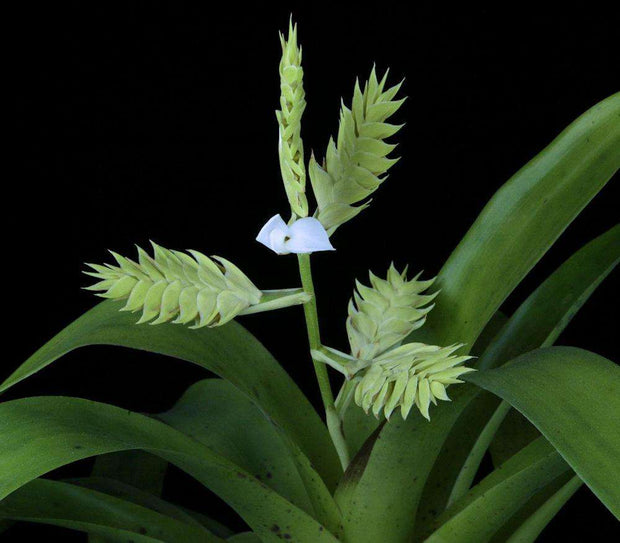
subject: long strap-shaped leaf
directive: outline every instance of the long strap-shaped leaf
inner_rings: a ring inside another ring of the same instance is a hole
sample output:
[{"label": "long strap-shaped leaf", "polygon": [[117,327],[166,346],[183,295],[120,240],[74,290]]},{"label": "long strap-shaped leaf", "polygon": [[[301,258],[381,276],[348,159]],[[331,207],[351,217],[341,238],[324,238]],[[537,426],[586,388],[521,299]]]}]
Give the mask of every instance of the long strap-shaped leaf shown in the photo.
[{"label": "long strap-shaped leaf", "polygon": [[[132,450],[103,455],[96,458],[91,472],[94,476],[102,479],[108,477],[115,479],[120,484],[124,483],[137,492],[143,491],[144,496],[151,497],[154,501],[162,494],[164,477],[169,463],[163,459],[140,450]],[[90,533],[88,539],[88,543],[106,543],[106,538],[96,534]],[[111,483],[115,482],[110,478]]]},{"label": "long strap-shaped leaf", "polygon": [[[533,349],[551,346],[560,334],[594,291],[616,266],[620,260],[620,226],[617,226],[587,244],[568,259],[523,302],[485,351],[478,364],[479,369],[495,367]],[[465,462],[452,492],[452,498],[457,499],[467,491],[481,462],[482,457],[509,410],[510,405],[503,401],[488,422]]]},{"label": "long strap-shaped leaf", "polygon": [[620,457],[620,434],[618,430],[618,414],[620,410],[620,368],[605,358],[584,350],[568,347],[551,347],[530,352],[519,357],[509,364],[497,369],[472,373],[465,379],[492,392],[505,400],[527,417],[554,446],[580,477],[616,516],[620,516],[620,473],[617,468]]},{"label": "long strap-shaped leaf", "polygon": [[161,420],[206,445],[212,450],[231,460],[296,505],[315,517],[327,527],[337,530],[340,520],[340,514],[332,497],[320,477],[301,453],[268,421],[255,405],[229,383],[220,379],[207,379],[193,385],[170,411],[156,416]]},{"label": "long strap-shaped leaf", "polygon": [[112,454],[102,455],[96,458],[91,473],[93,477],[114,479],[139,489],[149,494],[158,497],[162,495],[163,485],[168,463],[159,457],[139,450],[131,450]]},{"label": "long strap-shaped leaf", "polygon": [[312,508],[301,479],[289,452],[273,425],[268,422],[252,402],[245,397],[230,384],[220,379],[206,379],[195,384],[186,391],[171,410],[155,416],[160,420],[209,447],[213,451],[227,458],[250,473],[297,506],[311,513]]},{"label": "long strap-shaped leaf", "polygon": [[122,304],[106,301],[84,314],[47,343],[10,375],[0,387],[1,392],[42,369],[66,353],[79,347],[96,344],[116,345],[159,353],[192,362],[209,370],[230,382],[261,407],[275,423],[283,429],[308,457],[330,488],[334,488],[340,476],[340,464],[325,426],[298,387],[263,346],[239,324],[233,322],[216,329],[191,330],[186,327],[170,324],[154,326],[136,325],[134,316],[128,313],[119,312]]},{"label": "long strap-shaped leaf", "polygon": [[535,495],[530,498],[525,505],[508,520],[493,536],[490,541],[492,543],[504,543],[533,515],[549,500],[565,485],[575,476],[571,469],[549,483],[538,491]]},{"label": "long strap-shaped leaf", "polygon": [[112,479],[104,477],[95,476],[93,477],[85,477],[66,479],[62,482],[68,483],[106,494],[138,505],[160,513],[184,523],[200,527],[205,528],[210,532],[220,537],[225,537],[232,535],[232,531],[222,526],[218,523],[214,525],[214,529],[200,522],[192,515],[187,512],[181,507],[166,501],[161,498],[128,484]]},{"label": "long strap-shaped leaf", "polygon": [[[479,362],[480,367],[497,365],[535,348],[551,345],[597,287],[616,265],[620,257],[620,225],[591,241],[578,251],[565,262],[527,298],[492,341]],[[482,397],[471,404],[454,428],[429,478],[418,515],[419,524],[425,525],[452,501],[465,494],[470,487],[484,454],[510,406],[505,403],[501,403],[492,417],[490,409],[497,407],[497,400]],[[516,440],[512,449],[515,453],[536,437],[536,433],[528,432],[526,442]],[[487,409],[475,408],[482,403]],[[458,443],[458,446],[449,446],[450,442]]]},{"label": "long strap-shaped leaf", "polygon": [[478,392],[474,387],[460,385],[454,389],[453,401],[440,406],[430,423],[417,412],[404,421],[395,418],[383,425],[369,441],[348,468],[336,493],[336,499],[342,509],[346,539],[358,543],[382,541],[410,541],[413,536],[416,511],[424,485],[437,455],[453,425]]},{"label": "long strap-shaped leaf", "polygon": [[568,127],[544,150],[515,174],[492,198],[441,270],[435,284],[441,291],[424,327],[412,333],[409,339],[442,345],[461,342],[471,346],[486,324],[501,304],[583,208],[598,192],[620,167],[620,92],[592,107]]},{"label": "long strap-shaped leaf", "polygon": [[258,480],[253,475],[189,437],[157,420],[109,405],[73,398],[51,397],[38,397],[6,402],[0,405],[0,499],[37,477],[61,466],[91,456],[128,449],[143,449],[166,459],[196,478],[230,505],[264,541],[280,541],[286,534],[296,541],[311,543],[323,541],[335,542],[336,538],[318,522]]},{"label": "long strap-shaped leaf", "polygon": [[42,479],[36,479],[21,488],[0,502],[0,518],[49,524],[86,532],[103,538],[103,540],[159,542],[177,543],[181,541],[188,543],[223,543],[224,540],[210,533],[198,525],[185,523],[140,505],[87,488],[67,483]]},{"label": "long strap-shaped leaf", "polygon": [[510,460],[500,469],[495,470],[452,507],[436,520],[437,528],[424,542],[429,543],[483,543],[489,541],[497,530],[516,512],[545,484],[552,481],[570,469],[564,460],[544,438],[540,438]]},{"label": "long strap-shaped leaf", "polygon": [[423,534],[428,534],[436,518],[446,509],[453,491],[454,485],[463,469],[468,469],[467,461],[469,452],[475,445],[489,418],[501,400],[491,394],[478,391],[477,395],[464,410],[453,426],[442,447],[437,457],[424,487],[417,512],[415,540],[419,542]]},{"label": "long strap-shaped leaf", "polygon": [[578,476],[573,477],[538,508],[510,537],[506,543],[533,543],[549,522],[573,495],[583,484]]},{"label": "long strap-shaped leaf", "polygon": [[616,266],[620,260],[620,225],[617,225],[587,244],[568,259],[523,302],[484,353],[477,366],[480,370],[496,367],[532,349],[551,346],[594,291]]}]

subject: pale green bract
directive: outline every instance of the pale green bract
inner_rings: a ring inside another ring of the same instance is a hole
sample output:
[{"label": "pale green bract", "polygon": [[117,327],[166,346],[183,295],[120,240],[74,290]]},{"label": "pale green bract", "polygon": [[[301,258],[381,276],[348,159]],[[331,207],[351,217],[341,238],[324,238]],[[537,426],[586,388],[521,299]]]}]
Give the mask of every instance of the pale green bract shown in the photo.
[{"label": "pale green bract", "polygon": [[[432,285],[435,279],[420,281],[421,272],[412,279],[407,281],[407,269],[399,273],[392,263],[388,271],[386,279],[382,279],[370,272],[370,288],[357,281],[353,299],[349,303],[346,325],[352,356],[367,363],[359,366],[350,365],[346,368],[353,374],[355,403],[364,409],[367,414],[370,410],[377,418],[382,411],[388,420],[395,408],[400,407],[401,418],[406,419],[414,404],[422,415],[430,421],[429,408],[431,402],[436,404],[438,400],[448,400],[445,387],[461,382],[457,377],[473,370],[462,365],[470,356],[454,356],[454,352],[463,346],[459,344],[445,347],[415,343],[398,346],[411,332],[423,326],[427,315],[434,308],[431,303],[438,293],[424,294]],[[336,351],[324,349],[321,355],[325,360]]]},{"label": "pale green bract", "polygon": [[429,305],[438,293],[422,294],[433,284],[434,279],[423,281],[418,280],[422,272],[409,281],[406,277],[407,269],[399,273],[392,263],[388,271],[386,279],[381,279],[370,272],[370,288],[356,281],[357,289],[349,303],[346,327],[352,355],[359,359],[370,360],[401,341],[412,332],[423,325],[433,305]]},{"label": "pale green bract", "polygon": [[192,323],[194,328],[220,326],[228,322],[243,311],[260,302],[262,293],[238,267],[222,257],[210,258],[197,251],[189,250],[192,257],[179,251],[171,251],[153,243],[154,257],[149,256],[144,250],[138,247],[138,263],[111,251],[119,266],[109,265],[88,264],[95,272],[84,272],[100,281],[85,289],[104,292],[98,296],[114,299],[127,299],[124,311],[143,311],[138,323],[158,324],[170,321],[183,324]]},{"label": "pale green bract", "polygon": [[398,132],[402,125],[396,125],[386,122],[400,107],[405,99],[394,99],[403,82],[385,90],[388,71],[379,82],[374,67],[362,91],[358,81],[356,81],[351,109],[342,104],[337,142],[330,138],[324,162],[320,165],[312,155],[309,162],[309,174],[318,206],[316,215],[330,235],[342,224],[353,218],[368,206],[368,202],[354,206],[372,194],[386,178],[384,174],[399,160],[387,156],[397,146],[384,141]]},{"label": "pale green bract", "polygon": [[472,356],[456,356],[452,354],[463,345],[458,344],[447,347],[432,346],[421,343],[410,343],[396,348],[374,359],[371,365],[363,374],[355,388],[355,402],[367,412],[371,409],[377,418],[383,410],[387,419],[399,405],[402,418],[406,419],[414,403],[426,419],[430,420],[429,409],[431,402],[436,405],[438,400],[449,400],[445,389],[450,385],[463,382],[457,377],[475,370],[461,365]]},{"label": "pale green bract", "polygon": [[281,110],[276,112],[279,128],[279,138],[278,147],[281,172],[287,197],[293,213],[300,217],[306,217],[308,213],[308,202],[305,194],[306,176],[304,157],[303,142],[301,138],[301,118],[306,106],[305,95],[303,85],[302,51],[297,42],[297,26],[293,24],[291,19],[289,26],[288,41],[280,33],[280,39],[282,50],[282,56],[279,68],[281,93],[280,102]]}]

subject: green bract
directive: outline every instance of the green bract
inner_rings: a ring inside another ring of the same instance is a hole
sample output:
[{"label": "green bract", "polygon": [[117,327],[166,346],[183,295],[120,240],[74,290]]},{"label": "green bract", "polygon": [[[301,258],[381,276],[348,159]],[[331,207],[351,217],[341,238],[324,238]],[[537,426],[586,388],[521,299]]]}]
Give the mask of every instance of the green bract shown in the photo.
[{"label": "green bract", "polygon": [[303,145],[301,137],[301,118],[306,106],[303,84],[302,52],[297,43],[297,28],[291,21],[289,26],[288,41],[281,33],[282,58],[280,64],[280,81],[281,95],[280,100],[281,110],[276,112],[279,128],[279,137],[278,148],[281,172],[287,196],[293,213],[300,217],[308,216],[308,202],[305,194],[306,176]]},{"label": "green bract", "polygon": [[353,206],[372,194],[386,178],[384,175],[398,160],[387,156],[397,146],[384,141],[398,132],[402,125],[396,125],[386,122],[400,107],[405,99],[394,100],[402,84],[385,89],[388,71],[379,82],[374,67],[362,91],[356,80],[351,109],[342,104],[337,142],[330,138],[324,162],[320,165],[312,155],[309,164],[309,172],[314,193],[318,204],[317,217],[330,235],[336,228],[354,217],[368,206],[368,202],[358,206]]},{"label": "green bract", "polygon": [[[66,397],[32,397],[0,402],[0,534],[23,520],[87,532],[91,541],[187,542],[412,543],[533,542],[556,513],[583,483],[620,519],[620,432],[620,369],[610,360],[578,348],[552,346],[568,323],[620,260],[620,225],[605,232],[571,256],[509,316],[498,309],[569,224],[620,167],[620,93],[612,96],[584,113],[494,195],[434,280],[409,279],[392,265],[385,280],[370,273],[370,287],[357,283],[345,325],[352,353],[343,353],[322,343],[308,250],[329,245],[323,226],[330,233],[368,206],[363,202],[385,178],[393,145],[384,142],[400,128],[386,122],[403,101],[394,99],[400,85],[385,90],[386,76],[379,83],[374,70],[363,90],[356,83],[351,110],[343,106],[337,142],[331,141],[323,164],[311,158],[308,168],[318,207],[314,218],[308,215],[301,119],[305,104],[297,29],[291,22],[280,65],[281,109],[278,113],[281,170],[293,221],[288,226],[277,216],[279,228],[263,234],[265,244],[274,248],[296,243],[302,288],[261,291],[230,261],[193,251],[188,254],[155,246],[152,258],[140,248],[136,262],[112,252],[117,265],[89,265],[98,282],[87,288],[108,299],[81,316],[14,370],[0,386],[2,393],[75,349],[92,345],[111,345],[156,353],[192,363],[217,376],[196,382],[169,411],[147,415],[90,400]],[[234,317],[303,304],[310,350],[325,413],[323,420],[285,370]],[[202,502],[187,509],[163,499],[168,464],[184,471],[230,506],[243,521],[241,532],[212,518]],[[66,480],[45,477],[64,465],[96,456],[92,476]],[[335,400],[328,369],[334,368],[345,376]],[[494,461],[493,469],[479,469],[488,450]],[[295,229],[300,240],[283,239]],[[154,384],[142,378],[141,388]]]},{"label": "green bract", "polygon": [[437,294],[423,294],[432,284],[434,280],[418,281],[419,274],[409,281],[406,278],[406,270],[399,274],[392,264],[388,272],[386,281],[370,273],[371,288],[356,282],[357,290],[349,304],[346,325],[352,355],[357,358],[370,360],[406,338],[410,333],[423,325],[427,314],[432,308],[431,302]]},{"label": "green bract", "polygon": [[101,280],[85,290],[104,291],[99,296],[116,300],[128,300],[121,311],[143,311],[138,323],[159,324],[170,321],[176,324],[193,323],[191,328],[222,326],[238,315],[249,314],[276,309],[306,302],[310,297],[300,289],[287,289],[275,291],[261,291],[232,263],[221,257],[210,258],[198,251],[190,250],[191,257],[185,253],[168,250],[153,243],[154,258],[138,247],[138,263],[111,251],[119,266],[110,265],[86,264],[94,270],[84,273]]},{"label": "green bract", "polygon": [[171,251],[153,244],[154,257],[150,257],[145,251],[138,247],[138,263],[112,252],[119,266],[88,264],[96,272],[85,272],[101,281],[86,289],[104,291],[100,296],[113,299],[128,299],[123,311],[143,311],[138,324],[150,321],[155,325],[172,320],[183,324],[194,322],[194,327],[223,325],[247,308],[260,302],[262,294],[244,274],[232,263],[220,257],[212,259],[197,251],[190,251],[192,257],[178,251]]},{"label": "green bract", "polygon": [[453,353],[463,345],[442,347],[413,343],[409,343],[388,352],[373,360],[371,365],[363,374],[355,389],[355,402],[367,412],[372,408],[373,415],[378,416],[382,410],[388,419],[395,408],[399,406],[404,420],[415,403],[424,417],[430,420],[429,407],[431,402],[436,404],[438,400],[449,400],[445,389],[451,384],[462,383],[457,377],[474,370],[460,365],[472,356],[454,356]]}]

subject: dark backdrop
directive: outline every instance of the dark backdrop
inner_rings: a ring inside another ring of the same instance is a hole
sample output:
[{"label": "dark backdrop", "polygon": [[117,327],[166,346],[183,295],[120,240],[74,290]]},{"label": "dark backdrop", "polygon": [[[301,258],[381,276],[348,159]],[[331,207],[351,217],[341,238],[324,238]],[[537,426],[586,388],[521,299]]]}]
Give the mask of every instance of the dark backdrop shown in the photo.
[{"label": "dark backdrop", "polygon": [[[10,18],[11,34],[8,86],[16,91],[16,100],[6,105],[17,114],[8,157],[14,171],[4,182],[4,215],[8,281],[5,285],[5,314],[12,322],[1,370],[3,378],[48,338],[94,304],[96,299],[79,288],[89,282],[80,272],[83,261],[103,262],[108,248],[131,256],[134,242],[146,247],[149,239],[171,248],[191,248],[232,258],[262,288],[297,286],[295,258],[275,256],[253,240],[259,228],[274,212],[287,213],[287,204],[279,177],[274,110],[278,105],[279,29],[284,29],[293,9],[303,46],[308,106],[304,117],[303,134],[306,146],[323,155],[328,136],[336,132],[340,97],[350,100],[355,75],[366,77],[374,61],[380,70],[391,66],[393,81],[405,77],[408,100],[397,119],[408,124],[398,138],[401,159],[367,211],[335,234],[336,254],[318,254],[314,260],[324,340],[335,347],[345,348],[344,318],[354,278],[365,278],[368,268],[383,274],[391,260],[434,275],[495,190],[584,110],[619,89],[617,28],[611,15],[593,3],[574,12],[509,11],[471,6],[466,12],[383,3],[372,8],[318,5],[271,7],[258,3],[249,8],[234,2],[200,9],[176,3],[64,3],[45,8],[31,6]],[[165,410],[203,371],[177,361],[110,348],[92,348],[75,353],[11,390],[6,399],[35,394],[60,394],[86,397],[142,411]],[[301,311],[297,308],[241,320],[264,342],[316,403],[318,398],[308,359]],[[570,253],[617,222],[617,193],[610,185],[593,201],[504,306],[508,312]],[[563,335],[559,343],[582,346],[614,359],[617,327],[612,277],[602,285]],[[616,526],[610,513],[584,488],[548,527],[540,541],[555,541],[569,532],[575,540],[599,540]],[[192,482],[173,471],[168,496],[186,503],[201,492]],[[35,532],[68,541],[84,539],[59,529],[23,527],[9,531],[4,540],[17,540]],[[87,472],[88,462],[69,473]]]}]

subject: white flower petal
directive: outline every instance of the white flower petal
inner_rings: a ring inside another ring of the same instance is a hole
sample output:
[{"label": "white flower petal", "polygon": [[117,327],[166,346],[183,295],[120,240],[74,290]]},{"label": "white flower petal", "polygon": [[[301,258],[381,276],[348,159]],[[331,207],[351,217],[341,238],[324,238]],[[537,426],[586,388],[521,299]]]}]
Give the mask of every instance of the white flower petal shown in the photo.
[{"label": "white flower petal", "polygon": [[288,228],[289,232],[289,239],[284,242],[286,249],[293,253],[310,253],[318,251],[335,250],[331,244],[327,233],[321,223],[316,219],[312,217],[305,217],[296,221]]},{"label": "white flower petal", "polygon": [[269,238],[270,238],[270,243],[269,247],[275,252],[280,255],[285,254],[289,254],[290,252],[286,246],[286,240],[288,237],[288,232],[289,228],[285,225],[286,231],[278,228],[271,231]]},{"label": "white flower petal", "polygon": [[280,237],[279,235],[271,237],[274,231],[278,231],[282,233],[282,242],[288,231],[288,227],[279,214],[277,214],[267,221],[267,222],[262,228],[256,238],[257,241],[276,252],[278,252],[273,245]]},{"label": "white flower petal", "polygon": [[283,220],[279,214],[272,217],[263,227],[255,239],[278,254],[301,253],[310,253],[318,251],[335,250],[331,244],[328,235],[321,223],[316,218],[308,217],[298,219],[289,227]]}]

